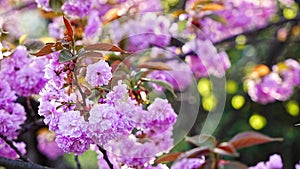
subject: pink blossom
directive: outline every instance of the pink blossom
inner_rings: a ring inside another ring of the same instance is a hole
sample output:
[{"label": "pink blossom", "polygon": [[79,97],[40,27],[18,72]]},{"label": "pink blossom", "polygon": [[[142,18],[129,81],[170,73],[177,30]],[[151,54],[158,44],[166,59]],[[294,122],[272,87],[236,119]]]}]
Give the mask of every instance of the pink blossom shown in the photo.
[{"label": "pink blossom", "polygon": [[86,77],[87,82],[94,86],[98,86],[107,85],[112,77],[111,68],[108,64],[108,63],[103,60],[101,60],[96,63],[88,65],[87,70]]}]

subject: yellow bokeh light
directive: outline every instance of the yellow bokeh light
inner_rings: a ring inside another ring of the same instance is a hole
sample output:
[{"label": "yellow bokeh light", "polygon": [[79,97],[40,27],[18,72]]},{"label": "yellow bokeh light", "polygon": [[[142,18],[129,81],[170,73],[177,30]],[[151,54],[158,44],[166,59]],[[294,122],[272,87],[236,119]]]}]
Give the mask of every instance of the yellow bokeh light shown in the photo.
[{"label": "yellow bokeh light", "polygon": [[217,100],[215,96],[211,95],[207,97],[204,97],[202,101],[202,105],[204,109],[204,110],[208,111],[212,111],[214,108],[215,110],[215,108],[217,104]]},{"label": "yellow bokeh light", "polygon": [[227,93],[232,94],[236,93],[238,89],[238,86],[236,82],[232,80],[228,80],[227,82],[227,86],[226,87]]},{"label": "yellow bokeh light", "polygon": [[296,17],[298,13],[298,6],[295,2],[295,4],[288,8],[284,8],[283,11],[283,16],[287,19],[292,19]]},{"label": "yellow bokeh light", "polygon": [[263,128],[267,123],[267,122],[266,118],[260,115],[256,114],[255,114],[251,116],[249,120],[249,123],[252,128],[256,130],[259,130]]},{"label": "yellow bokeh light", "polygon": [[200,79],[198,83],[198,90],[201,96],[209,96],[211,93],[211,84],[209,79],[205,78],[201,79]]},{"label": "yellow bokeh light", "polygon": [[232,107],[236,109],[240,109],[245,103],[245,98],[243,96],[239,95],[235,95],[232,99],[231,101]]},{"label": "yellow bokeh light", "polygon": [[298,116],[299,114],[299,106],[297,102],[293,100],[290,100],[286,105],[286,109],[288,113],[292,116]]},{"label": "yellow bokeh light", "polygon": [[238,45],[245,45],[247,41],[247,37],[244,35],[240,35],[235,39],[237,40],[235,40]]}]

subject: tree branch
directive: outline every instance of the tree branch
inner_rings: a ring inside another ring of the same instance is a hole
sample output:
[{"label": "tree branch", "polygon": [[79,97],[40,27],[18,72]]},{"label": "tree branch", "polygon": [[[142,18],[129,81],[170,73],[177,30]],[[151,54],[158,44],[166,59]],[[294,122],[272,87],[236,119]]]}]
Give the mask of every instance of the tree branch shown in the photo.
[{"label": "tree branch", "polygon": [[18,160],[14,160],[3,157],[0,157],[0,166],[2,166],[8,169],[53,169],[48,167],[47,167],[32,163],[22,161]]},{"label": "tree branch", "polygon": [[237,38],[235,37],[241,36],[239,35],[244,35],[248,36],[251,35],[255,35],[260,32],[265,30],[273,26],[279,26],[287,23],[290,22],[300,21],[300,17],[296,17],[296,18],[288,20],[289,19],[284,19],[274,23],[271,23],[263,27],[253,30],[246,31],[236,35],[234,35],[230,37],[226,38],[214,43],[214,45],[219,45],[226,42],[233,41]]},{"label": "tree branch", "polygon": [[19,149],[15,146],[11,140],[7,139],[7,137],[0,133],[0,138],[2,138],[15,152],[20,156],[18,157],[24,161],[28,162],[29,160],[26,156],[21,153]]},{"label": "tree branch", "polygon": [[110,161],[107,155],[107,151],[101,147],[102,146],[97,145],[99,149],[103,155],[103,158],[107,163],[110,169],[113,169],[114,168],[112,163]]}]

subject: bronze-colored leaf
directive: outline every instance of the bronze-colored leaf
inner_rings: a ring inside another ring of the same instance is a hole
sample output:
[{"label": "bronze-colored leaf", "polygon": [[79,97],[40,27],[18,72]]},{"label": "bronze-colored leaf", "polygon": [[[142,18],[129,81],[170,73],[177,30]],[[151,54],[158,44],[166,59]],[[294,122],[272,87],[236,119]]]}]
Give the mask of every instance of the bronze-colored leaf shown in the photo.
[{"label": "bronze-colored leaf", "polygon": [[199,158],[210,153],[212,151],[209,148],[205,147],[199,147],[192,149],[180,155],[178,159],[187,158]]},{"label": "bronze-colored leaf", "polygon": [[230,144],[232,143],[225,142],[223,143],[222,143],[217,147],[213,149],[213,153],[214,152],[218,154],[232,156],[236,157],[239,156],[239,153],[238,153],[233,145]]},{"label": "bronze-colored leaf", "polygon": [[182,153],[183,152],[172,152],[174,153],[170,153],[166,155],[164,155],[160,157],[154,161],[156,164],[159,163],[164,163],[176,161],[178,158]]},{"label": "bronze-colored leaf", "polygon": [[106,51],[118,52],[123,53],[128,53],[128,52],[122,49],[115,45],[107,43],[98,43],[90,45],[89,45],[83,48],[86,50],[91,50]]},{"label": "bronze-colored leaf", "polygon": [[32,55],[37,56],[37,57],[42,56],[55,52],[55,46],[54,48],[52,44],[46,44],[45,46],[36,53],[32,53]]},{"label": "bronze-colored leaf", "polygon": [[249,131],[250,132],[245,132],[238,134],[232,138],[229,142],[231,145],[237,149],[238,149],[255,145],[271,142],[276,141],[281,141],[284,139],[280,138],[272,138],[268,136],[261,134],[257,132]]},{"label": "bronze-colored leaf", "polygon": [[145,62],[147,63],[143,63],[138,66],[138,68],[144,68],[156,70],[172,70],[171,67],[169,67],[166,63],[160,62]]},{"label": "bronze-colored leaf", "polygon": [[74,35],[72,27],[70,21],[63,16],[63,20],[66,28],[67,30],[67,34],[71,39],[72,41],[73,39],[73,35]]},{"label": "bronze-colored leaf", "polygon": [[45,46],[36,53],[30,53],[33,55],[38,57],[40,56],[44,56],[46,55],[60,50],[63,49],[61,42],[56,42],[58,43],[46,43]]}]

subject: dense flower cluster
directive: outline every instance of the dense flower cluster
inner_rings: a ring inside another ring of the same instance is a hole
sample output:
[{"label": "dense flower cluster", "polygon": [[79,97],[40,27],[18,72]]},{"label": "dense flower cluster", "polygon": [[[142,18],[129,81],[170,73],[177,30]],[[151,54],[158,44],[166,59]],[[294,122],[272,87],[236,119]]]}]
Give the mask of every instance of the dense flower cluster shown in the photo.
[{"label": "dense flower cluster", "polygon": [[[112,76],[111,69],[107,62],[101,60],[84,68],[86,83],[73,82],[69,77],[77,76],[75,66],[73,62],[59,63],[58,53],[52,53],[50,62],[46,67],[46,75],[48,82],[45,87],[40,93],[41,97],[40,100],[39,114],[45,117],[44,122],[48,125],[50,130],[56,133],[55,140],[58,146],[66,152],[71,153],[80,154],[89,149],[91,144],[96,144],[104,147],[109,153],[111,159],[116,161],[116,165],[123,164],[129,166],[143,166],[148,163],[159,153],[168,151],[173,146],[172,131],[177,116],[170,104],[166,100],[157,98],[145,109],[135,100],[130,97],[128,87],[119,80],[118,85],[114,86],[112,91],[107,91],[101,98],[97,98],[92,100],[88,99],[88,95],[81,95],[79,89],[84,93],[88,93],[95,87],[102,88],[110,82]],[[76,83],[81,86],[73,86]]]},{"label": "dense flower cluster", "polygon": [[300,75],[299,77],[300,69],[300,65],[298,61],[291,59],[289,59],[272,67],[272,72],[262,77],[256,76],[250,78],[245,81],[248,87],[248,93],[253,101],[265,104],[276,101],[274,100],[284,101],[288,99],[292,96],[295,87],[300,87]]},{"label": "dense flower cluster", "polygon": [[[34,94],[38,94],[41,89],[43,88],[47,81],[44,77],[44,67],[46,63],[47,58],[30,58],[27,49],[23,46],[18,46],[11,56],[8,58],[4,59],[1,63],[0,78],[5,81],[8,82],[11,87],[16,93],[19,96],[26,96],[24,97],[30,96]],[[17,81],[14,79],[18,79]]]},{"label": "dense flower cluster", "polygon": [[[0,115],[1,113],[0,120],[0,134],[10,140],[16,139],[19,134],[18,130],[22,128],[21,127],[20,125],[24,123],[26,119],[26,116],[24,108],[19,103],[15,103],[17,97],[16,96],[14,91],[12,90],[7,82],[4,81],[0,83]],[[19,156],[1,137],[0,140],[0,155],[6,157],[14,159],[18,158]],[[24,142],[18,143],[13,142],[13,143],[21,152],[21,153],[25,154],[26,150],[25,151],[25,146]]]}]

